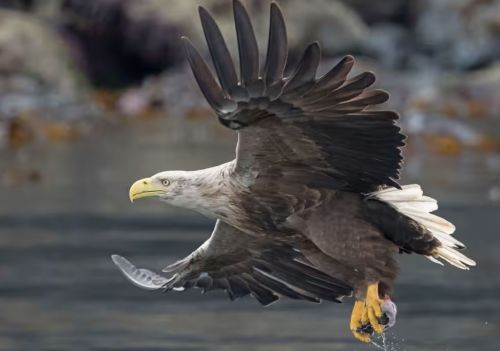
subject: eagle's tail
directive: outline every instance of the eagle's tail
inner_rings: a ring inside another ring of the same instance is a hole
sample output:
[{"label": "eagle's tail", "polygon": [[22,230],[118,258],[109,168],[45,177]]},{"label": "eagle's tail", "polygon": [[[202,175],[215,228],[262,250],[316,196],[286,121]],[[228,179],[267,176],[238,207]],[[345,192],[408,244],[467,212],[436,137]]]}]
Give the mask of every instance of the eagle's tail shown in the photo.
[{"label": "eagle's tail", "polygon": [[461,269],[467,270],[471,266],[475,266],[476,262],[458,251],[466,248],[463,243],[451,236],[455,230],[455,226],[444,218],[435,215],[430,213],[438,209],[437,200],[424,195],[421,188],[418,184],[404,185],[399,189],[391,187],[369,194],[368,198],[377,199],[390,205],[402,214],[412,219],[421,225],[431,233],[442,244],[433,250],[432,254],[427,256],[431,261],[442,265],[441,259]]}]

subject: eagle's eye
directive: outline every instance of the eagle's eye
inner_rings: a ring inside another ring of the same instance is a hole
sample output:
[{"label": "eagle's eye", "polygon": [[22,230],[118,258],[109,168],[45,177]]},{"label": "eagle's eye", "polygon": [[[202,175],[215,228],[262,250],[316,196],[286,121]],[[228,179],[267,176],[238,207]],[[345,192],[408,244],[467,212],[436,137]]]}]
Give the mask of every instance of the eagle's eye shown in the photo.
[{"label": "eagle's eye", "polygon": [[164,186],[168,186],[170,183],[171,182],[167,179],[161,179],[161,184]]}]

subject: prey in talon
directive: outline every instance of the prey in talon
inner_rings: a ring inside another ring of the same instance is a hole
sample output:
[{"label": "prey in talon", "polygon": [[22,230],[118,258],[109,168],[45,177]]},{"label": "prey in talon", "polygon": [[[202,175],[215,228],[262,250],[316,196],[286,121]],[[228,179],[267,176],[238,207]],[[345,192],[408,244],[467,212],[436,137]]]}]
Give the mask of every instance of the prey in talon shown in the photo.
[{"label": "prey in talon", "polygon": [[[370,341],[371,337],[374,333],[379,334],[395,325],[397,310],[396,305],[387,294],[386,294],[382,300],[378,295],[378,290],[377,283],[369,286],[367,293],[371,295],[364,301],[356,302],[351,321],[351,329],[355,337],[360,340],[366,342]],[[356,305],[360,310],[360,312],[356,311]]]},{"label": "prey in talon", "polygon": [[[439,207],[436,200],[424,194],[419,184],[401,185],[398,181],[402,163],[401,149],[405,138],[397,124],[398,114],[379,105],[389,100],[388,92],[371,88],[376,79],[373,72],[350,73],[356,60],[351,56],[345,56],[320,77],[317,72],[321,57],[320,43],[314,42],[306,47],[296,65],[286,70],[288,50],[285,19],[277,3],[270,4],[269,31],[266,56],[260,54],[251,19],[240,1],[233,0],[233,8],[238,54],[231,55],[216,21],[207,9],[199,7],[199,16],[208,47],[197,49],[187,37],[182,39],[186,56],[196,82],[220,124],[238,135],[235,159],[209,168],[191,171],[162,171],[132,183],[129,194],[131,200],[154,198],[171,205],[190,209],[214,220],[215,226],[209,238],[197,249],[185,258],[167,266],[161,275],[147,269],[139,269],[119,255],[112,259],[131,282],[144,289],[169,291],[195,288],[226,291],[231,300],[250,295],[263,305],[269,305],[283,298],[319,303],[323,301],[338,303],[351,297],[354,304],[350,320],[346,317],[346,331],[362,342],[369,342],[373,333],[379,334],[396,322],[396,307],[390,298],[398,270],[397,255],[406,253],[419,255],[441,265],[445,262],[465,271],[476,263],[463,253],[465,245],[452,236],[456,227],[447,220],[432,213]],[[238,57],[238,70],[232,57]],[[204,59],[210,54],[212,65]]]}]

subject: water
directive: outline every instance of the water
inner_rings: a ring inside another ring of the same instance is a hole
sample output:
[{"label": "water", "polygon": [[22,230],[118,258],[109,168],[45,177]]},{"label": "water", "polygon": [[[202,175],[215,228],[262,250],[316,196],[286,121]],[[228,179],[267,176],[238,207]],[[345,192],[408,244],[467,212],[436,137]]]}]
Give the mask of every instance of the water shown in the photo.
[{"label": "water", "polygon": [[[198,246],[210,231],[210,224],[199,220],[179,224],[166,218],[155,218],[147,230],[141,230],[142,219],[123,221],[110,218],[96,218],[87,225],[81,225],[89,219],[75,217],[60,224],[58,218],[45,216],[26,223],[12,221],[6,226],[1,226],[0,273],[2,283],[0,289],[0,350],[208,350],[366,350],[349,335],[348,324],[351,303],[340,305],[326,303],[319,305],[287,301],[263,308],[250,298],[230,302],[223,294],[213,292],[201,295],[199,291],[160,293],[140,290],[126,281],[113,265],[109,256],[113,253],[123,254],[137,264],[157,270]],[[464,233],[461,237],[469,243],[469,253],[478,260],[479,267],[469,272],[439,267],[420,257],[402,257],[403,269],[396,290],[395,298],[399,311],[397,326],[388,332],[395,337],[387,345],[400,344],[395,350],[496,350],[500,339],[499,269],[500,259],[497,252],[500,242],[493,218],[498,208],[469,209],[458,207],[442,210],[443,214],[454,220]],[[474,234],[474,223],[482,223],[485,229]]]},{"label": "water", "polygon": [[[160,137],[166,130],[153,131],[157,124],[118,131],[109,137],[67,145],[53,145],[21,157],[21,161],[1,159],[6,162],[40,167],[43,181],[39,184],[0,188],[0,351],[27,350],[239,350],[243,351],[322,350],[378,350],[375,346],[360,345],[350,334],[348,324],[352,303],[348,301],[341,305],[326,303],[319,305],[284,300],[264,309],[251,297],[230,302],[223,293],[213,292],[201,295],[199,290],[165,293],[140,290],[129,283],[113,265],[109,255],[116,253],[123,255],[139,266],[157,270],[194,250],[210,234],[212,223],[190,212],[172,209],[154,201],[146,201],[131,205],[127,199],[127,188],[131,181],[163,169],[205,167],[228,160],[233,152],[228,143],[212,145],[189,143],[180,147],[174,142],[165,142]],[[393,298],[398,306],[398,323],[386,334],[385,349],[392,351],[434,350],[497,351],[500,341],[500,263],[499,206],[488,202],[470,204],[466,196],[460,196],[462,201],[444,199],[440,213],[457,225],[459,238],[468,244],[468,253],[478,261],[478,267],[468,272],[436,265],[421,257],[401,256],[402,270]],[[376,343],[383,346],[385,341],[377,338]],[[425,188],[439,187],[430,183]]]}]

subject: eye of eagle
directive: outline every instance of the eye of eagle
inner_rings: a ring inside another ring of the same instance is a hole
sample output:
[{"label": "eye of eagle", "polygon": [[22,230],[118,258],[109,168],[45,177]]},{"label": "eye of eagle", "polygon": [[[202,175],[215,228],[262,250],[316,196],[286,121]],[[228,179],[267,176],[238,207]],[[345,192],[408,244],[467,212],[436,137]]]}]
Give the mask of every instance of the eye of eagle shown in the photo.
[{"label": "eye of eagle", "polygon": [[161,179],[161,184],[164,186],[168,186],[170,183],[171,182],[167,179]]}]

